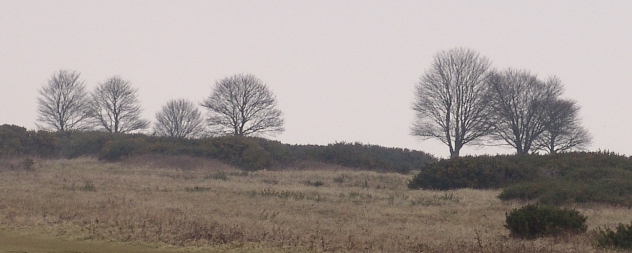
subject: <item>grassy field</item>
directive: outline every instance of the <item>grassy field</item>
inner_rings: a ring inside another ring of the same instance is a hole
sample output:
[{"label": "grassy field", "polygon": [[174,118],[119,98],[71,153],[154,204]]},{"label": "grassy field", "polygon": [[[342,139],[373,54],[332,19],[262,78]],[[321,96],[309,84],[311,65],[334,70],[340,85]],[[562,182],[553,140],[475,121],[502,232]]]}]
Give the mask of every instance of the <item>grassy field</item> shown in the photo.
[{"label": "grassy field", "polygon": [[631,209],[600,205],[574,206],[588,217],[589,231],[585,234],[527,241],[510,238],[503,225],[506,212],[525,203],[500,201],[497,197],[500,191],[467,189],[442,192],[438,191],[408,190],[406,185],[413,175],[389,174],[352,170],[318,164],[305,164],[279,171],[244,172],[219,162],[185,157],[144,156],[119,163],[102,163],[90,158],[70,160],[35,160],[32,170],[10,169],[10,165],[21,161],[4,161],[0,165],[0,252],[265,252],[611,252],[593,246],[594,229],[632,221]]}]

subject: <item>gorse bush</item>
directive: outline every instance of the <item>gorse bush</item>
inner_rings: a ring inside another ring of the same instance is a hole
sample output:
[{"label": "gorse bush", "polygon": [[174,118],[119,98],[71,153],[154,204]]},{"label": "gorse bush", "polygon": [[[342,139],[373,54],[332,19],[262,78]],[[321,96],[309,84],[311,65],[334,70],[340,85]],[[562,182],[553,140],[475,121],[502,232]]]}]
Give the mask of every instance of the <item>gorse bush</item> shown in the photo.
[{"label": "gorse bush", "polygon": [[146,139],[141,136],[136,136],[136,138],[124,138],[107,141],[99,153],[99,160],[114,161],[118,160],[122,158],[129,157],[135,155],[145,154],[148,152]]},{"label": "gorse bush", "polygon": [[503,155],[497,156],[463,157],[440,161],[427,166],[409,182],[409,189],[428,189],[445,190],[463,188],[485,189],[494,188],[504,188],[498,198],[505,200],[517,199],[524,200],[535,200],[540,203],[545,204],[560,205],[570,203],[578,203],[595,202],[632,207],[632,160],[627,157],[608,152],[577,152],[548,155],[523,155],[515,156]]},{"label": "gorse bush", "polygon": [[1,125],[0,130],[0,157],[18,157],[22,156],[75,158],[82,156],[93,156],[105,161],[116,161],[128,157],[147,154],[166,155],[183,155],[196,157],[217,159],[228,164],[247,170],[255,170],[296,165],[308,161],[313,161],[375,171],[404,173],[422,168],[427,164],[435,162],[436,158],[426,153],[407,149],[391,148],[355,143],[338,143],[325,146],[311,145],[290,145],[262,138],[229,136],[197,139],[151,136],[140,134],[117,134],[96,131],[88,132],[69,131],[52,133],[43,131],[28,131],[22,127],[11,125]]},{"label": "gorse bush", "polygon": [[601,229],[600,227],[597,231],[597,245],[603,247],[614,247],[623,249],[632,250],[632,222],[628,225],[623,224],[619,223],[615,232],[609,228]]},{"label": "gorse bush", "polygon": [[13,125],[5,125],[0,125],[0,157],[36,156],[39,157],[47,158],[56,156],[59,145],[58,141],[51,133],[43,131],[27,131],[25,128]]},{"label": "gorse bush", "polygon": [[530,204],[518,209],[514,209],[508,214],[506,214],[506,222],[505,227],[511,231],[511,235],[522,238],[533,239],[538,237],[558,235],[564,233],[582,233],[587,230],[586,221],[586,217],[573,209],[562,209],[554,206],[534,204]]},{"label": "gorse bush", "polygon": [[443,160],[426,166],[420,173],[413,178],[409,184],[409,188],[414,189],[427,189],[444,190],[464,188],[486,189],[493,188],[501,188],[518,182],[535,180],[541,176],[542,172],[537,166],[530,166],[530,164],[538,163],[536,156],[480,156],[478,157],[460,157],[447,160]]},{"label": "gorse bush", "polygon": [[436,162],[436,158],[424,152],[398,148],[388,148],[375,145],[367,145],[360,143],[354,143],[340,142],[323,146],[310,145],[300,146],[292,146],[296,153],[297,158],[305,160],[312,160],[332,164],[336,164],[348,167],[365,169],[369,170],[387,172],[407,173],[413,170],[423,169],[427,164]]},{"label": "gorse bush", "polygon": [[604,203],[628,207],[632,206],[632,171],[619,168],[580,168],[557,177],[531,182],[524,182],[509,186],[503,190],[499,196],[500,199],[505,200],[517,199],[522,200],[536,200],[540,203],[546,204],[559,205],[571,203],[586,203],[591,202]]}]

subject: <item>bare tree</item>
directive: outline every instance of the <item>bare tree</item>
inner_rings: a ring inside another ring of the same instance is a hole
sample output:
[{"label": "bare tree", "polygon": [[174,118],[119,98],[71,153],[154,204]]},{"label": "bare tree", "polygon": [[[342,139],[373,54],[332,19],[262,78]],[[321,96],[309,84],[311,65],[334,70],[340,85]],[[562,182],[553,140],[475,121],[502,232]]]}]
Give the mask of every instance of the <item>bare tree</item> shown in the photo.
[{"label": "bare tree", "polygon": [[416,117],[412,127],[412,135],[427,139],[436,139],[448,145],[451,157],[458,157],[462,147],[469,143],[476,144],[483,137],[489,134],[491,129],[489,99],[486,82],[490,61],[473,50],[461,48],[456,48],[448,51],[443,51],[435,55],[432,67],[421,77],[419,82],[416,86],[415,101],[413,107]]},{"label": "bare tree", "polygon": [[534,147],[534,143],[546,129],[546,118],[544,117],[551,103],[557,99],[563,90],[561,83],[556,77],[550,78],[546,81],[538,80],[537,76],[530,74],[528,71],[508,69],[506,71],[490,75],[489,82],[493,99],[493,103],[495,126],[493,137],[497,140],[516,149],[517,154],[527,154]]},{"label": "bare tree", "polygon": [[282,112],[276,108],[276,98],[263,82],[253,75],[247,74],[239,74],[217,81],[211,95],[201,104],[208,109],[208,122],[211,128],[211,133],[223,135],[230,134],[237,136],[243,136],[259,134],[270,134],[279,133],[284,131],[283,125]]},{"label": "bare tree", "polygon": [[93,111],[92,115],[97,125],[103,127],[106,131],[116,133],[125,133],[148,128],[149,122],[140,118],[141,110],[140,104],[137,98],[137,90],[132,88],[129,82],[124,80],[117,76],[115,76],[98,85],[92,94],[91,106]]},{"label": "bare tree", "polygon": [[43,85],[38,91],[40,95],[38,99],[38,121],[42,124],[37,124],[38,128],[48,130],[52,129],[58,131],[86,130],[89,126],[88,122],[90,115],[88,94],[85,90],[85,84],[80,78],[80,73],[75,71],[61,70],[52,75],[47,84]]},{"label": "bare tree", "polygon": [[188,101],[184,99],[180,99],[176,100],[172,100],[162,107],[162,111],[156,114],[156,123],[154,127],[154,132],[160,136],[167,136],[181,138],[194,138],[202,136],[205,130],[201,114],[193,102]]},{"label": "bare tree", "polygon": [[558,99],[549,104],[545,111],[544,120],[545,118],[544,130],[538,139],[535,140],[535,149],[542,150],[552,154],[577,149],[581,150],[591,143],[592,139],[588,131],[582,128],[578,113],[580,109],[575,101],[569,100]]}]

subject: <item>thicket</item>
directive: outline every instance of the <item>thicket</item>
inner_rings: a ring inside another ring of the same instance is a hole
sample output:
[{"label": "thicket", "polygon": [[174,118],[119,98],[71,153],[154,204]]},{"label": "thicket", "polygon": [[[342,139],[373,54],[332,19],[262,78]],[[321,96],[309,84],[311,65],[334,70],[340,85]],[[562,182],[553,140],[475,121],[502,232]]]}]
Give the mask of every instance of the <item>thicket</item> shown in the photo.
[{"label": "thicket", "polygon": [[560,208],[553,206],[546,205],[530,204],[517,209],[513,209],[509,214],[506,214],[506,223],[505,227],[510,230],[512,236],[529,239],[532,239],[545,236],[553,236],[565,233],[582,233],[586,231],[587,227],[585,223],[587,218],[576,210],[572,209]]},{"label": "thicket", "polygon": [[600,152],[585,152],[563,153],[548,155],[506,155],[494,156],[466,157],[444,160],[429,165],[411,180],[409,187],[413,189],[432,189],[443,190],[463,188],[487,189],[494,188],[504,188],[498,198],[505,200],[515,199],[526,200],[535,200],[540,203],[545,204],[559,205],[573,203],[598,202],[626,206],[632,206],[632,158],[609,152]]},{"label": "thicket", "polygon": [[436,161],[436,159],[424,152],[399,148],[390,148],[374,145],[368,145],[356,142],[356,143],[339,142],[325,146],[310,145],[292,146],[295,151],[297,156],[307,160],[311,160],[320,161],[325,163],[336,164],[348,167],[361,168],[378,171],[386,171],[402,173],[407,173],[413,170],[419,170],[427,165]]},{"label": "thicket", "polygon": [[106,132],[61,132],[53,133],[42,131],[28,131],[22,127],[3,124],[0,128],[0,157],[34,156],[48,158],[58,157],[71,159],[82,156],[93,156],[105,161],[115,161],[129,157],[146,154],[181,155],[216,159],[246,170],[257,170],[292,165],[302,161],[314,161],[368,170],[404,173],[422,168],[427,164],[435,162],[436,158],[424,152],[355,143],[338,143],[325,146],[309,145],[290,145],[262,138],[229,136],[195,139],[149,136],[141,134],[114,134]]},{"label": "thicket", "polygon": [[597,245],[604,247],[620,248],[623,249],[632,250],[632,222],[628,225],[623,224],[619,222],[615,232],[609,228],[601,229],[600,227],[597,231]]},{"label": "thicket", "polygon": [[49,157],[53,157],[60,146],[57,138],[51,133],[43,131],[28,131],[22,127],[14,125],[5,125],[0,126],[0,157],[13,157],[28,156]]},{"label": "thicket", "polygon": [[484,189],[495,188],[502,188],[518,182],[534,180],[541,177],[543,161],[540,156],[534,155],[515,156],[513,155],[501,155],[497,156],[459,157],[451,159],[445,159],[427,166],[418,174],[413,178],[409,184],[409,188],[414,189],[422,189],[445,190],[464,188]]}]

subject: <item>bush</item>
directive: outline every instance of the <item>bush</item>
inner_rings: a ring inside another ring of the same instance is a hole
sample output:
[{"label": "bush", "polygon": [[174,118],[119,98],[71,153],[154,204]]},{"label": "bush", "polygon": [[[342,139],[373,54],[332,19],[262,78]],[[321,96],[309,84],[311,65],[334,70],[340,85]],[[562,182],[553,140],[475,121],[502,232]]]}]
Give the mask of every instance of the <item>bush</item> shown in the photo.
[{"label": "bush", "polygon": [[112,161],[116,161],[122,158],[127,157],[134,155],[142,154],[146,153],[147,146],[146,141],[142,138],[131,138],[129,139],[121,139],[113,140],[106,142],[102,149],[99,153],[99,160]]},{"label": "bush", "polygon": [[249,171],[264,169],[271,167],[274,161],[269,152],[262,148],[254,138],[233,136],[209,138],[202,141],[201,145],[205,156],[216,159]]},{"label": "bush", "polygon": [[498,156],[460,157],[447,160],[443,160],[426,166],[420,173],[413,178],[408,187],[412,189],[421,189],[446,190],[464,188],[484,189],[493,188],[500,188],[508,186],[517,182],[530,181],[540,178],[543,173],[537,166],[530,166],[540,160],[537,155],[531,155],[529,156]]},{"label": "bush", "polygon": [[511,231],[511,235],[522,238],[532,239],[544,236],[551,236],[558,235],[562,233],[582,233],[587,230],[586,221],[586,217],[582,215],[577,211],[573,209],[562,209],[554,206],[534,204],[530,204],[518,209],[514,209],[508,214],[506,214],[506,223],[505,227]]},{"label": "bush", "polygon": [[[601,179],[632,179],[632,158],[607,152],[576,152],[547,155],[509,155],[466,157],[461,157],[440,161],[426,166],[409,184],[410,189],[430,189],[445,190],[463,188],[473,188],[478,189],[501,188],[523,183],[534,184],[544,181],[548,181],[557,183],[563,180],[565,185],[570,185],[576,182],[589,183],[598,186],[594,181]],[[571,194],[580,188],[572,189],[568,187],[558,188],[556,189],[572,191],[561,194]],[[519,186],[525,190],[536,190],[533,185]],[[559,199],[553,195],[552,199]],[[529,192],[524,195],[533,194]]]},{"label": "bush", "polygon": [[616,232],[608,228],[604,230],[600,228],[597,232],[597,245],[604,247],[615,247],[625,249],[632,250],[632,222],[630,225],[626,225],[619,223],[616,229]]},{"label": "bush", "polygon": [[297,146],[292,147],[298,154],[295,156],[305,160],[311,160],[331,164],[335,164],[347,167],[357,168],[375,171],[388,172],[394,172],[406,174],[413,170],[424,168],[428,164],[436,162],[438,160],[433,156],[424,152],[398,148],[390,148],[373,145],[366,145],[358,142],[352,143],[341,142],[322,146],[311,145]]},{"label": "bush", "polygon": [[503,190],[499,196],[500,199],[505,200],[517,199],[524,200],[536,200],[541,204],[561,205],[571,203],[604,203],[622,206],[632,207],[632,171],[618,168],[606,168],[582,168],[567,172],[565,175],[535,182],[524,182],[509,186]]},{"label": "bush", "polygon": [[27,131],[25,128],[13,125],[5,125],[0,125],[0,157],[17,157],[27,155],[46,158],[55,156],[59,146],[57,138],[48,132],[42,131]]},{"label": "bush", "polygon": [[69,158],[70,159],[82,156],[98,156],[107,142],[112,141],[117,136],[108,132],[77,132],[73,131],[71,132],[60,132],[56,133],[61,143],[60,157]]}]

